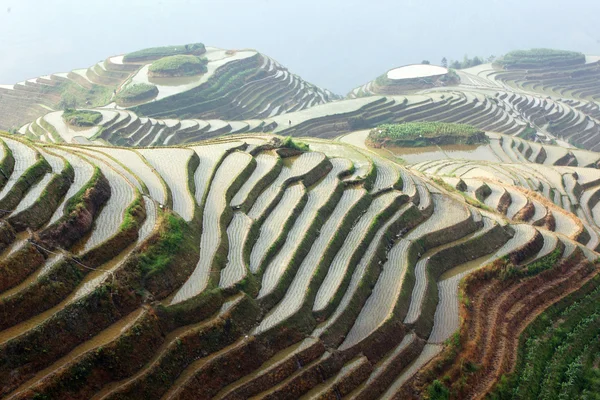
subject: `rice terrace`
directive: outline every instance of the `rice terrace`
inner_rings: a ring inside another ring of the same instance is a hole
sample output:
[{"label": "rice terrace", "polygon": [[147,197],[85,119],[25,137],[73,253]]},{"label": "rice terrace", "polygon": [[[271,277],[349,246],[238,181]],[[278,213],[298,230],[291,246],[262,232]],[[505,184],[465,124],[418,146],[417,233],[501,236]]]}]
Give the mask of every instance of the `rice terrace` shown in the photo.
[{"label": "rice terrace", "polygon": [[304,80],[270,57],[252,49],[229,50],[192,43],[111,56],[89,67],[0,86],[0,397],[7,399],[561,399],[592,399],[600,397],[600,57],[570,51],[538,49],[512,51],[491,62],[460,69],[424,64],[393,68],[342,97]]}]

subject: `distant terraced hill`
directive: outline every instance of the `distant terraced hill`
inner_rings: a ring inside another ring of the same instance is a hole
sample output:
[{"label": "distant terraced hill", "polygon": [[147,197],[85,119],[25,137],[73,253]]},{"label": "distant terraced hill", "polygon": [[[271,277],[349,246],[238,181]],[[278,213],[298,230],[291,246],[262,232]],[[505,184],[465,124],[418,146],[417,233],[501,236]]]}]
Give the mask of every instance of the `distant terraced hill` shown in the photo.
[{"label": "distant terraced hill", "polygon": [[[586,68],[579,53],[543,50],[510,53],[501,61],[453,72],[447,85],[435,84],[449,73],[431,66],[427,85],[416,87],[424,69],[393,69],[382,83],[389,87],[362,86],[344,100],[300,80],[274,61],[254,51],[227,51],[196,44],[147,49],[108,59],[90,69],[2,89],[0,121],[20,121],[15,135],[0,133],[0,396],[9,399],[331,399],[482,398],[489,394],[503,398],[579,398],[597,392],[600,276],[600,106],[592,97],[567,88],[566,78],[546,89],[526,84],[532,72]],[[411,133],[428,126],[451,126],[478,135],[477,143],[412,147],[367,139],[385,124],[407,124],[390,131]],[[153,70],[187,81],[154,83],[147,73],[155,62]],[[65,101],[83,94],[91,103],[62,111]],[[509,74],[526,74],[521,82]]]},{"label": "distant terraced hill", "polygon": [[393,95],[402,94],[434,87],[445,86],[453,86],[459,83],[460,79],[456,72],[444,67],[427,64],[414,64],[400,67],[390,70],[376,79],[354,89],[347,97],[354,98],[375,95]]},{"label": "distant terraced hill", "polygon": [[501,133],[543,144],[558,144],[568,148],[573,145],[586,150],[600,150],[600,112],[597,103],[577,100],[548,98],[535,94],[512,93],[498,88],[483,90],[469,87],[461,90],[444,91],[430,91],[420,94],[400,96],[373,96],[332,102],[303,110],[270,117],[241,120],[152,118],[139,116],[131,110],[123,110],[108,108],[98,108],[104,117],[97,126],[84,129],[70,126],[61,117],[62,111],[51,112],[22,127],[17,131],[33,139],[57,143],[67,142],[147,146],[173,145],[207,139],[222,135],[255,132],[273,132],[284,135],[330,138],[361,129],[372,128],[384,123],[396,123],[420,121],[430,121],[469,124],[484,131]]},{"label": "distant terraced hill", "polygon": [[[92,107],[111,105],[136,84],[145,84],[155,88],[153,95],[144,97],[122,104],[146,116],[157,117],[235,119],[264,118],[307,108],[337,99],[333,93],[306,82],[273,59],[254,50],[226,50],[197,44],[202,48],[188,51],[184,45],[177,51],[158,51],[164,48],[148,49],[124,55],[110,57],[86,69],[77,69],[67,73],[56,73],[11,85],[0,85],[0,129],[16,128],[53,110],[58,110],[67,107]],[[175,76],[151,77],[148,72],[152,64],[176,54],[183,55],[193,55],[206,60],[206,72],[187,76]]]},{"label": "distant terraced hill", "polygon": [[539,93],[545,95],[569,98],[580,100],[595,101],[600,98],[600,58],[596,56],[586,56],[580,53],[545,49],[531,49],[533,50],[512,52],[495,62],[502,69],[495,72],[495,79],[520,90]]}]

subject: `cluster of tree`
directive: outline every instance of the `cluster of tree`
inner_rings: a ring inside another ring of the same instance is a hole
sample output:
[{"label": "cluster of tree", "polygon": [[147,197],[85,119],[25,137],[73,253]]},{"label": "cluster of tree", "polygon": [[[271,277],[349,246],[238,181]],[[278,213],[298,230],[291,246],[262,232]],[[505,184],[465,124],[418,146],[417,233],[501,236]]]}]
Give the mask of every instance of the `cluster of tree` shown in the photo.
[{"label": "cluster of tree", "polygon": [[[449,59],[443,57],[440,64],[444,67],[456,69],[462,69],[471,67],[479,65],[485,63],[491,63],[497,58],[493,55],[486,58],[477,56],[470,58],[466,54],[462,61]],[[423,60],[421,64],[430,64],[429,60]]]},{"label": "cluster of tree", "polygon": [[[450,59],[450,62],[446,57],[442,58],[441,63],[442,67],[457,69],[461,69],[466,68],[473,67],[480,64],[492,62],[497,58],[493,55],[488,57],[489,58],[474,56],[476,57],[470,58],[465,54],[462,61],[454,60]],[[420,64],[431,64],[430,60],[423,60]]]}]

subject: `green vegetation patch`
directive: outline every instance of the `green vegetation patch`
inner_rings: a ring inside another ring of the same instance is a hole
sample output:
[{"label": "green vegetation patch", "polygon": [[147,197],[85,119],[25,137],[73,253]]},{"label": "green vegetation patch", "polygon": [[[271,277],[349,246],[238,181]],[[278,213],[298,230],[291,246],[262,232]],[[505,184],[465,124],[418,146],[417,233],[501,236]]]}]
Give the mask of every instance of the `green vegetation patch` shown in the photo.
[{"label": "green vegetation patch", "polygon": [[410,122],[412,123],[394,124],[387,124],[381,125],[371,130],[368,139],[372,144],[381,146],[390,143],[404,147],[417,147],[433,145],[458,144],[471,144],[488,143],[488,139],[484,132],[470,125],[436,122]]},{"label": "green vegetation patch", "polygon": [[282,147],[288,148],[305,152],[309,151],[309,145],[306,143],[299,141],[295,140],[290,136],[288,136],[283,139],[281,146]]},{"label": "green vegetation patch", "polygon": [[201,74],[207,72],[207,67],[208,60],[205,58],[192,55],[176,55],[163,58],[160,59],[151,64],[149,68],[149,76],[154,77],[172,77],[191,76]]},{"label": "green vegetation patch", "polygon": [[527,126],[523,131],[518,134],[518,137],[531,141],[535,141],[537,137],[537,132],[535,128],[531,127],[531,125],[527,123]]},{"label": "green vegetation patch", "polygon": [[138,192],[138,195],[134,201],[129,205],[125,212],[123,221],[119,229],[122,231],[133,229],[137,229],[139,226],[139,215],[144,214],[145,210],[143,203],[143,198]]},{"label": "green vegetation patch", "polygon": [[100,112],[87,110],[78,110],[70,108],[66,108],[64,112],[62,118],[69,124],[73,126],[83,127],[87,127],[96,126],[102,119],[102,115]]},{"label": "green vegetation patch", "polygon": [[116,98],[117,104],[121,105],[125,105],[134,103],[138,103],[144,101],[149,100],[157,96],[159,91],[155,85],[144,83],[140,83],[136,84],[130,85],[117,94]]},{"label": "green vegetation patch", "polygon": [[185,54],[200,55],[206,52],[204,44],[200,43],[194,43],[192,44],[149,48],[126,54],[123,60],[126,62],[138,62],[143,61],[176,55]]},{"label": "green vegetation patch", "polygon": [[100,180],[105,177],[98,166],[94,166],[94,172],[92,176],[85,185],[83,185],[75,195],[74,195],[67,201],[64,216],[69,214],[85,207],[85,196],[86,192],[97,185]]},{"label": "green vegetation patch", "polygon": [[160,272],[168,266],[174,257],[181,249],[185,242],[185,236],[191,236],[186,233],[188,229],[184,220],[177,216],[169,213],[164,216],[164,221],[160,229],[159,235],[159,239],[144,252],[140,254],[139,258],[141,271],[145,274],[152,274]]},{"label": "green vegetation patch", "polygon": [[96,107],[105,105],[110,102],[114,87],[92,84],[90,88],[86,88],[71,80],[68,80],[54,86],[46,85],[41,85],[41,93],[48,94],[55,94],[59,95],[60,99],[57,103],[53,104],[52,107],[64,110],[69,108],[88,107]]},{"label": "green vegetation patch", "polygon": [[513,68],[535,68],[557,66],[563,66],[580,64],[585,63],[585,55],[578,52],[540,48],[526,50],[517,50],[508,53],[496,61],[497,64],[508,69]]}]

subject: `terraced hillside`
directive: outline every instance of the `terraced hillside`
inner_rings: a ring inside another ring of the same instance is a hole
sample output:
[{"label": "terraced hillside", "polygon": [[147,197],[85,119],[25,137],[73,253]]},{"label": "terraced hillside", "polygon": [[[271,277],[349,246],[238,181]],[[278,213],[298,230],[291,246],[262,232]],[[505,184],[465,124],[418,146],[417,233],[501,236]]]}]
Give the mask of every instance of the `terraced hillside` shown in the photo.
[{"label": "terraced hillside", "polygon": [[[579,93],[579,80],[594,87],[593,70],[580,53],[540,50],[510,53],[496,63],[455,71],[393,69],[375,86],[357,88],[345,101],[303,81],[269,58],[251,50],[229,51],[194,44],[149,49],[110,58],[90,69],[59,74],[0,89],[0,124],[21,126],[14,134],[0,133],[0,365],[0,396],[9,399],[266,399],[485,398],[586,398],[598,390],[597,308],[600,235],[600,108],[593,96]],[[462,140],[437,140],[440,135],[464,135]],[[402,140],[407,137],[422,146],[409,148]],[[532,81],[557,74],[541,86]],[[371,139],[393,133],[397,140]]]},{"label": "terraced hillside", "polygon": [[[546,151],[538,153],[539,146],[558,146],[573,154],[587,154],[572,147],[595,151],[600,149],[600,115],[597,104],[584,101],[546,98],[536,94],[520,94],[497,88],[485,90],[471,87],[459,90],[445,91],[429,91],[419,94],[400,96],[372,96],[333,102],[277,116],[231,121],[215,119],[167,119],[142,117],[130,110],[96,108],[104,116],[97,126],[82,128],[69,125],[62,116],[62,111],[51,112],[20,128],[18,132],[32,139],[53,143],[110,144],[130,146],[170,146],[183,143],[189,143],[228,134],[271,132],[284,135],[331,138],[358,130],[372,128],[382,124],[425,121],[468,124],[487,132],[500,133],[511,136],[516,146],[523,146],[521,138],[535,143],[528,145],[532,153],[526,153],[528,159],[532,155],[542,163],[549,156]],[[559,158],[553,161],[566,164],[571,160]]]},{"label": "terraced hillside", "polygon": [[[0,85],[0,129],[15,129],[52,111],[72,107],[93,107],[104,106],[131,109],[141,115],[152,117],[238,119],[264,118],[304,109],[335,100],[338,96],[305,81],[271,58],[254,50],[228,50],[196,44],[163,48],[153,48],[127,54],[110,57],[88,68],[78,69],[64,73],[55,73],[10,85]],[[168,63],[174,57],[190,57],[201,61],[206,66],[192,74],[176,72],[179,64]],[[152,72],[159,63],[159,69],[171,64],[172,72]],[[44,126],[30,128],[42,131]]]},{"label": "terraced hillside", "polygon": [[580,53],[545,49],[533,49],[529,51],[512,52],[497,60],[497,64],[507,71],[497,73],[496,78],[514,87],[555,96],[587,100],[597,100],[600,95],[600,85],[598,81],[600,70],[599,58],[594,56],[586,56]]},{"label": "terraced hillside", "polygon": [[[292,149],[272,135],[237,135],[177,148],[124,148],[40,143],[3,135],[1,166],[5,178],[0,196],[3,229],[1,274],[0,387],[5,398],[248,398],[393,397],[413,386],[418,369],[444,350],[443,344],[459,327],[458,276],[510,258],[512,273],[536,279],[550,273],[567,295],[595,274],[598,242],[592,169],[524,164],[471,165],[471,170],[494,168],[547,188],[555,197],[533,196],[507,180],[488,184],[487,199],[469,199],[469,193],[484,193],[485,177],[429,178],[432,166],[425,163],[408,170],[370,151],[339,142],[308,139],[309,153]],[[566,205],[585,204],[580,220]],[[518,315],[535,316],[537,309],[526,309]],[[553,266],[574,265],[563,274]],[[465,189],[464,197],[448,185]]]}]

